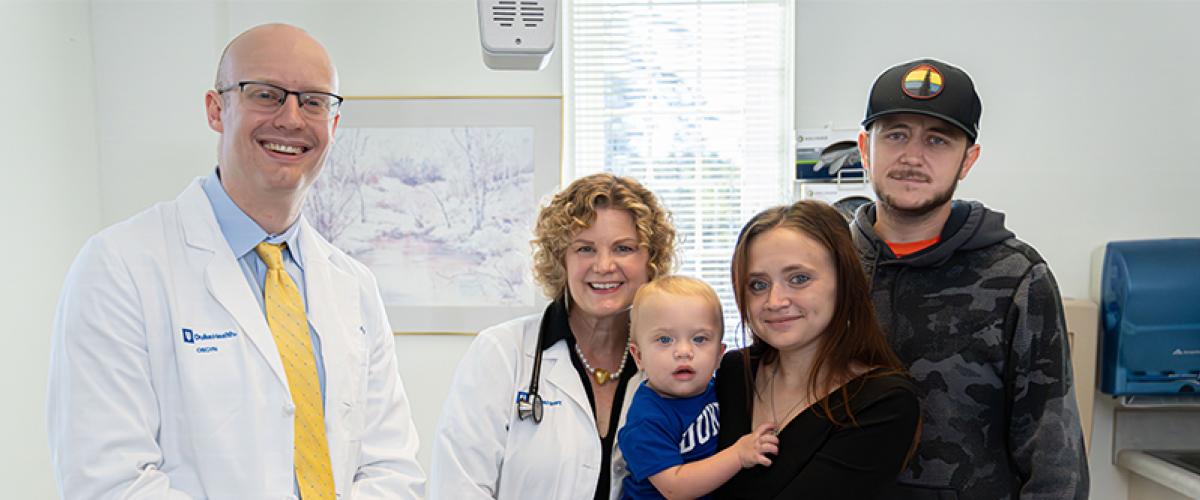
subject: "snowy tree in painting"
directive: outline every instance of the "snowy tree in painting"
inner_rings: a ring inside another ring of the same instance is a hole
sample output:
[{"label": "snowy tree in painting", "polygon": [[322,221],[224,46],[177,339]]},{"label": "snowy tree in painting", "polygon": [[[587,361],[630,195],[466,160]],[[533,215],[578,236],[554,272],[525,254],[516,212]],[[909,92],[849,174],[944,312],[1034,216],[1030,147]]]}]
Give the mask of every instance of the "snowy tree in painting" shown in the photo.
[{"label": "snowy tree in painting", "polygon": [[412,306],[533,306],[536,293],[529,276],[531,263],[529,242],[537,205],[533,185],[533,128],[524,127],[485,127],[429,128],[398,127],[394,128],[350,128],[339,130],[338,138],[305,206],[305,217],[327,239],[371,268],[378,278],[387,305]]},{"label": "snowy tree in painting", "polygon": [[334,154],[330,154],[323,174],[319,177],[307,200],[306,214],[310,223],[326,238],[331,241],[336,241],[343,232],[357,222],[365,221],[366,217],[365,201],[362,192],[362,186],[366,184],[367,170],[364,159],[352,154],[336,154],[365,148],[368,137],[351,130],[340,135],[334,146]]}]

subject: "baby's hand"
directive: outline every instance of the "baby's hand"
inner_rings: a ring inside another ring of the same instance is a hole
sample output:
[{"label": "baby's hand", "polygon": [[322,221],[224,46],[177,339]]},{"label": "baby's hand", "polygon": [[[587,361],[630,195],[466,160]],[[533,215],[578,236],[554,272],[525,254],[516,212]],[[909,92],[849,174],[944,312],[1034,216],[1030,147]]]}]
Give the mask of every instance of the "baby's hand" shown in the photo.
[{"label": "baby's hand", "polygon": [[770,466],[772,462],[767,454],[774,455],[778,453],[778,438],[775,433],[776,425],[771,423],[765,423],[756,428],[753,432],[742,437],[734,444],[742,468],[748,468],[757,465]]}]

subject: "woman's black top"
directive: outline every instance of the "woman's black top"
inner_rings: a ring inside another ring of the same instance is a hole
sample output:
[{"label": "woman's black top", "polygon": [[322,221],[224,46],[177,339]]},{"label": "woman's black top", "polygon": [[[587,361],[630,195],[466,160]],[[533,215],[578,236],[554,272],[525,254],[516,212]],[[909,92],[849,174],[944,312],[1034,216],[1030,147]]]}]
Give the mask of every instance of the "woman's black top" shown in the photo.
[{"label": "woman's black top", "polygon": [[[714,494],[717,499],[863,499],[886,498],[914,441],[920,413],[915,387],[907,377],[873,371],[853,379],[846,384],[849,402],[856,424],[848,422],[845,417],[845,401],[838,390],[829,396],[833,413],[845,426],[836,426],[826,417],[820,404],[814,404],[795,417],[780,432],[779,454],[772,458],[772,465],[743,469]],[[751,431],[752,416],[748,404],[745,366],[741,351],[726,353],[721,363],[716,384],[720,413],[719,449],[723,450]],[[752,388],[760,358],[752,355],[750,370]]]}]

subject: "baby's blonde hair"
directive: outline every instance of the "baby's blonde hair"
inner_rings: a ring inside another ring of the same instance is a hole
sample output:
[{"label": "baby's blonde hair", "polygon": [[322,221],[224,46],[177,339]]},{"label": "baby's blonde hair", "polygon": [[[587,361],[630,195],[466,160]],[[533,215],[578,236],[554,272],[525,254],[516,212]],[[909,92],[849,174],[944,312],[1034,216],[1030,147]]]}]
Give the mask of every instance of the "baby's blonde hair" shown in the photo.
[{"label": "baby's blonde hair", "polygon": [[723,335],[724,331],[723,311],[720,300],[714,289],[704,281],[696,278],[680,275],[669,275],[660,277],[642,286],[634,296],[630,318],[630,334],[636,344],[637,323],[639,316],[638,312],[645,301],[651,296],[664,294],[680,297],[697,297],[703,299],[711,308],[718,328],[717,335]]}]

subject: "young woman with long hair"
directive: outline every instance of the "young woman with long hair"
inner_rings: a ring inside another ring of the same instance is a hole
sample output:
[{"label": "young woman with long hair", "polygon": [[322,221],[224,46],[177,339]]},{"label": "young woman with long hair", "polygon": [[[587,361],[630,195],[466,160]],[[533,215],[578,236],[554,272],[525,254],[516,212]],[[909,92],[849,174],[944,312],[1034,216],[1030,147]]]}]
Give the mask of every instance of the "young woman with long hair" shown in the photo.
[{"label": "young woman with long hair", "polygon": [[867,284],[844,218],[834,209],[822,202],[802,201],[791,205],[772,208],[755,215],[741,231],[732,260],[732,280],[743,329],[753,340],[748,347],[725,354],[718,374],[717,389],[721,412],[721,449],[760,424],[771,424],[779,435],[779,452],[769,467],[759,466],[742,471],[717,491],[717,498],[883,498],[913,450],[920,419],[916,390],[885,339],[874,313]]}]

